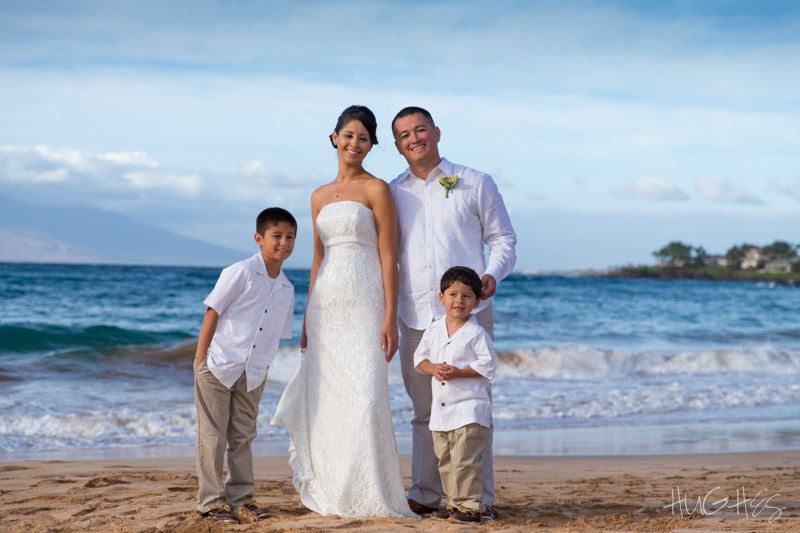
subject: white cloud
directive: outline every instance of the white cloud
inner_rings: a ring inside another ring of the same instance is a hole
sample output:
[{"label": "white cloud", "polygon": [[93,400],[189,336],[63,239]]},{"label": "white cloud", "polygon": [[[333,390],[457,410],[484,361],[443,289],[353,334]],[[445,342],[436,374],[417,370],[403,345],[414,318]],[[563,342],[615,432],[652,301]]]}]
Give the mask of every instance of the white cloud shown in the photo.
[{"label": "white cloud", "polygon": [[56,149],[41,145],[35,147],[34,151],[44,159],[44,160],[59,164],[65,164],[73,169],[80,171],[90,171],[94,169],[94,164],[92,160],[77,150],[64,148]]},{"label": "white cloud", "polygon": [[203,180],[199,175],[194,173],[184,174],[167,171],[137,171],[123,173],[123,178],[129,182],[132,187],[139,189],[148,189],[167,188],[175,191],[182,195],[191,196],[197,195],[203,188]]},{"label": "white cloud", "polygon": [[55,183],[67,181],[70,176],[69,169],[55,163],[46,157],[52,153],[42,147],[37,147],[31,150],[26,150],[13,147],[0,147],[0,183],[4,182],[21,186],[28,184]]},{"label": "white cloud", "polygon": [[[221,174],[199,169],[186,169],[163,166],[136,166],[136,162],[150,165],[150,157],[124,155],[112,160],[107,154],[95,155],[80,150],[40,146],[35,148],[0,147],[0,193],[20,201],[41,205],[86,205],[127,215],[139,220],[160,225],[184,235],[203,238],[215,243],[248,250],[251,246],[253,220],[261,210],[272,205],[279,205],[288,209],[300,219],[309,212],[311,187],[298,187],[296,181],[322,183],[320,176],[286,174],[252,161],[242,166],[243,171]],[[225,233],[231,228],[239,228],[235,232]],[[76,170],[74,165],[84,170]]]},{"label": "white cloud", "polygon": [[661,201],[674,201],[687,200],[689,197],[686,193],[668,181],[658,178],[643,178],[619,188],[615,188],[611,190],[613,194],[620,197]]},{"label": "white cloud", "polygon": [[0,182],[4,181],[14,184],[24,184],[55,183],[64,182],[69,179],[69,171],[65,168],[58,168],[47,170],[29,168],[16,162],[6,162],[0,166]]},{"label": "white cloud", "polygon": [[61,168],[50,171],[48,171],[37,174],[33,177],[34,181],[44,183],[55,183],[60,182],[67,181],[69,177],[69,171],[64,168]]},{"label": "white cloud", "polygon": [[317,173],[313,172],[285,174],[273,168],[265,166],[261,160],[257,159],[252,159],[240,167],[240,175],[248,179],[247,183],[255,185],[285,187],[289,188],[296,187],[315,187],[323,184],[323,178]]},{"label": "white cloud", "polygon": [[240,172],[243,176],[247,177],[258,176],[271,173],[271,169],[267,169],[263,164],[263,162],[257,159],[254,159],[244,164],[241,168]]},{"label": "white cloud", "polygon": [[772,191],[779,195],[796,199],[796,200],[800,201],[800,178],[796,178],[793,183],[787,186],[773,179],[767,181]]},{"label": "white cloud", "polygon": [[99,156],[99,159],[113,162],[119,165],[126,165],[155,168],[159,166],[159,162],[153,159],[144,152],[140,151],[133,152],[127,152],[109,153]]},{"label": "white cloud", "polygon": [[696,188],[704,198],[712,202],[729,203],[758,204],[764,203],[760,198],[753,193],[742,189],[738,189],[732,186],[726,181],[720,178],[700,176],[695,179],[695,184]]}]

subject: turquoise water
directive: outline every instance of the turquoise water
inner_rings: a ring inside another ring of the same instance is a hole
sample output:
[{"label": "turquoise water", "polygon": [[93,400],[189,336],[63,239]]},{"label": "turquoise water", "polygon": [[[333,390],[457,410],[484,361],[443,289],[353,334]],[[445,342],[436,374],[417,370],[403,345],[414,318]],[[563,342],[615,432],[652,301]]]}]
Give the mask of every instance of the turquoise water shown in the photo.
[{"label": "turquoise water", "polygon": [[[634,453],[765,450],[800,446],[800,288],[743,283],[513,275],[502,283],[494,302],[499,371],[493,385],[494,413],[499,449],[508,453]],[[194,441],[195,417],[192,391],[192,347],[203,316],[202,301],[216,282],[220,268],[0,264],[0,453],[15,454],[137,448],[190,450]],[[269,375],[261,406],[258,446],[270,453],[285,446],[285,432],[267,424],[285,384],[300,361],[296,340],[284,342]],[[407,443],[412,408],[402,385],[397,360],[390,365],[390,390],[394,425],[402,452]],[[298,339],[308,282],[308,271],[292,270],[286,272],[296,287],[294,332]]]}]

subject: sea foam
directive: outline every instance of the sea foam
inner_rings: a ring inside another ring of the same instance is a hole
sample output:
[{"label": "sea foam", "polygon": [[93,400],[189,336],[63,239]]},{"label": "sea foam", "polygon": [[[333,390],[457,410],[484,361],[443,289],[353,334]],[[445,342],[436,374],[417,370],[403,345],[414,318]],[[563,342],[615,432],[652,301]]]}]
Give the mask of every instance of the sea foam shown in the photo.
[{"label": "sea foam", "polygon": [[602,349],[590,347],[548,347],[535,349],[499,350],[497,355],[500,371],[525,374],[542,379],[599,379],[624,376],[639,376],[746,373],[751,374],[800,374],[800,350],[783,347],[774,349],[770,344],[754,348],[704,350],[663,353],[640,351]]}]

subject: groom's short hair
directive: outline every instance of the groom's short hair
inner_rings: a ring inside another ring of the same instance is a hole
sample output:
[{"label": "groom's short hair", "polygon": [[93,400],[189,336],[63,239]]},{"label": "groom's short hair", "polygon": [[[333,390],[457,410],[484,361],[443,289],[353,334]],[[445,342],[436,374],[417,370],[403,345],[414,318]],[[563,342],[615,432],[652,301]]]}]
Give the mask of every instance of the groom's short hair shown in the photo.
[{"label": "groom's short hair", "polygon": [[432,127],[435,127],[435,124],[431,114],[426,110],[420,107],[410,106],[403,109],[397,113],[393,120],[391,124],[393,135],[396,139],[398,133],[395,128],[396,121],[407,116],[417,114],[421,114],[429,122]]},{"label": "groom's short hair", "polygon": [[457,281],[469,286],[475,294],[476,298],[480,298],[482,287],[481,280],[477,273],[472,268],[461,266],[455,266],[448,269],[443,275],[440,282],[440,292],[443,293]]}]

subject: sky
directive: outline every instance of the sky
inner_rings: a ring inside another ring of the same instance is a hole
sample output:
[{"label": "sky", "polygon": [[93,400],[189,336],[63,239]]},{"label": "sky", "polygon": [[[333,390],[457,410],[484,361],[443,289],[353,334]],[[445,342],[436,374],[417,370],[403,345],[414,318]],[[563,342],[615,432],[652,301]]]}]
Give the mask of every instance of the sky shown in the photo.
[{"label": "sky", "polygon": [[429,109],[441,131],[440,153],[449,160],[490,173],[498,184],[518,234],[517,271],[550,271],[654,263],[652,253],[674,239],[720,254],[736,243],[800,242],[800,6],[797,2],[701,1],[626,2],[622,1],[318,1],[0,1],[0,195],[38,205],[87,205],[120,213],[196,238],[253,253],[254,218],[262,208],[278,205],[293,211],[299,222],[298,242],[287,267],[309,267],[312,255],[310,193],[336,176],[336,154],[328,140],[340,112],[350,104],[368,105],[377,115],[379,143],[365,159],[365,169],[388,182],[408,166],[394,147],[389,124],[397,111],[410,104]]}]

